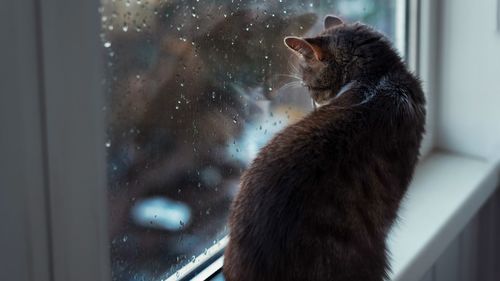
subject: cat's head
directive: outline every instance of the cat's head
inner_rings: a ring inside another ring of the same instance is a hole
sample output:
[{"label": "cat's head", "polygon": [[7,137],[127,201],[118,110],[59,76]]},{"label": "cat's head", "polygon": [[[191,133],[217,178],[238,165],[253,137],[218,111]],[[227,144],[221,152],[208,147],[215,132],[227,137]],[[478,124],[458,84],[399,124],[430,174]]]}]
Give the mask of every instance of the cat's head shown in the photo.
[{"label": "cat's head", "polygon": [[340,18],[333,16],[327,16],[324,21],[325,30],[316,37],[305,38],[289,36],[284,38],[284,44],[301,57],[300,61],[303,83],[307,86],[314,101],[319,104],[323,104],[334,98],[345,85],[353,81],[366,81],[378,79],[393,67],[401,64],[401,60],[397,53],[393,50],[389,41],[380,33],[368,26],[360,23],[348,24],[343,22]]}]

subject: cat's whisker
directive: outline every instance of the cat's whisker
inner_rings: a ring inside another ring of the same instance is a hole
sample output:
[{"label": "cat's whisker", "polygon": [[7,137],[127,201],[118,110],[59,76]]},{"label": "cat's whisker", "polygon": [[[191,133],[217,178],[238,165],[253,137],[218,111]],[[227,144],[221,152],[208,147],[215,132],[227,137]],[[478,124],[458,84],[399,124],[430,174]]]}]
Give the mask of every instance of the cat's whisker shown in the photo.
[{"label": "cat's whisker", "polygon": [[292,78],[297,80],[302,81],[302,78],[297,75],[293,74],[277,74],[277,76],[286,77]]},{"label": "cat's whisker", "polygon": [[283,85],[281,88],[288,87],[296,87],[304,85],[302,83],[302,81],[292,81],[290,82],[289,82]]},{"label": "cat's whisker", "polygon": [[303,86],[302,81],[292,81],[290,82],[285,84],[278,89],[278,92],[283,91],[289,89],[298,88]]},{"label": "cat's whisker", "polygon": [[291,61],[289,61],[288,64],[291,69],[290,70],[291,73],[298,74],[300,73],[300,69],[299,71],[298,66]]}]

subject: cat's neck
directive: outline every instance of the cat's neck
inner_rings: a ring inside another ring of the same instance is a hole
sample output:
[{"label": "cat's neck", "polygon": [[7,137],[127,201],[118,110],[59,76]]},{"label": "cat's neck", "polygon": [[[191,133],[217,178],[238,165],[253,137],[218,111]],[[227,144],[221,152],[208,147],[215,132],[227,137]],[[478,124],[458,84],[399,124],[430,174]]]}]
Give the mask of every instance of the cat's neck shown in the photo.
[{"label": "cat's neck", "polygon": [[322,106],[329,104],[334,100],[338,98],[350,90],[359,83],[357,80],[351,80],[351,81],[343,85],[337,93],[331,98],[325,102],[320,104],[313,101],[313,105],[315,109],[316,109]]},{"label": "cat's neck", "polygon": [[341,88],[335,96],[334,98],[338,98],[339,97],[354,87],[358,82],[357,80],[352,80],[341,87]]}]

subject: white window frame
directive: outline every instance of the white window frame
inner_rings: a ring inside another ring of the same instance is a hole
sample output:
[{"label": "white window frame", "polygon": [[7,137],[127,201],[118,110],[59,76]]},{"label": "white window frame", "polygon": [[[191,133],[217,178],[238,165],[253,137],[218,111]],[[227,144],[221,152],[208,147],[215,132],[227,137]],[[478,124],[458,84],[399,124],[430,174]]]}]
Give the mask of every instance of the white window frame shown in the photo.
[{"label": "white window frame", "polygon": [[[2,44],[0,50],[7,63],[0,66],[2,81],[0,103],[2,128],[9,130],[10,138],[2,137],[2,155],[7,156],[0,160],[2,173],[16,175],[0,177],[2,203],[12,200],[8,210],[19,213],[20,224],[12,225],[14,231],[9,237],[13,249],[19,250],[18,254],[6,252],[0,253],[2,265],[10,259],[25,261],[25,273],[20,274],[22,269],[14,269],[0,273],[1,280],[107,281],[111,278],[107,229],[105,135],[104,92],[102,84],[103,65],[99,43],[100,21],[98,11],[100,4],[98,0],[73,1],[63,0],[19,0],[3,2],[0,23],[13,44]],[[422,155],[429,155],[434,146],[437,71],[432,63],[436,61],[437,52],[435,27],[437,23],[437,0],[399,0],[404,2],[410,21],[408,32],[408,46],[417,47],[408,49],[409,66],[422,78],[428,102],[427,134],[422,151]],[[213,253],[220,252],[224,245],[224,240],[213,249]],[[15,223],[15,216],[10,216],[10,222]],[[202,274],[212,274],[204,270]]]}]

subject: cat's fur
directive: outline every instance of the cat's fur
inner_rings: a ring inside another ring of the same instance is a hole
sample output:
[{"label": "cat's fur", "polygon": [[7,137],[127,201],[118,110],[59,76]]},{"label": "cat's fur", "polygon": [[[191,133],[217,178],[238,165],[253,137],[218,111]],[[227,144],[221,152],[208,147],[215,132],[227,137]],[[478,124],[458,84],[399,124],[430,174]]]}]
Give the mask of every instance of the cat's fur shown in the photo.
[{"label": "cat's fur", "polygon": [[339,18],[328,16],[325,21],[325,31],[313,38],[286,37],[284,43],[302,57],[302,77],[313,99],[322,106],[297,123],[286,128],[264,147],[241,179],[241,190],[233,204],[230,219],[230,241],[225,253],[224,275],[227,281],[381,281],[387,276],[388,264],[385,238],[397,215],[397,210],[410,182],[418,158],[425,120],[424,97],[419,80],[409,72],[401,59],[384,36],[362,23],[345,24]]}]

